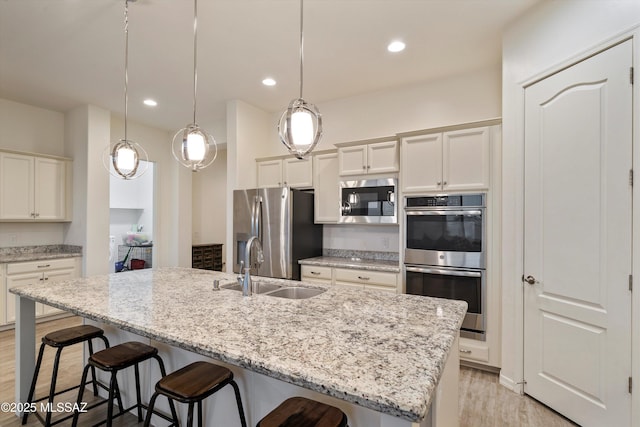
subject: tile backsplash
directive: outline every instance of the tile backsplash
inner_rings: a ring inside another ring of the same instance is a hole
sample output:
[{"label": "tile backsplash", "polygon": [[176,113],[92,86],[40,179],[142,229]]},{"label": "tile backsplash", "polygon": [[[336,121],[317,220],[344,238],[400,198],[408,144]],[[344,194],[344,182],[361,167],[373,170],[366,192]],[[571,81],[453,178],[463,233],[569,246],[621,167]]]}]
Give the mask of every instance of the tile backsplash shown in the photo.
[{"label": "tile backsplash", "polygon": [[399,226],[375,225],[335,225],[325,224],[323,228],[323,246],[325,250],[346,250],[399,253],[400,248],[399,235]]}]

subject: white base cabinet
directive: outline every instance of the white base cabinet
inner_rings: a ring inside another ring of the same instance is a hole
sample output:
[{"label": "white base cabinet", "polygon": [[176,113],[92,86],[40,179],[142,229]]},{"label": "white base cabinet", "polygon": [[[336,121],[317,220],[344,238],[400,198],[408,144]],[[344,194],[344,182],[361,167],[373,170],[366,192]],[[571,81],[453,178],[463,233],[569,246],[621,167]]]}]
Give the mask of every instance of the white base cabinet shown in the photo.
[{"label": "white base cabinet", "polygon": [[[79,276],[79,262],[80,258],[70,258],[12,263],[5,264],[5,271],[2,294],[4,299],[3,310],[0,320],[3,324],[7,324],[15,322],[15,295],[9,292],[10,288],[18,286],[37,284],[44,281],[51,282],[73,279]],[[36,303],[36,317],[42,317],[62,313],[63,311],[56,308],[38,303]]]},{"label": "white base cabinet", "polygon": [[397,273],[368,270],[362,270],[321,266],[301,265],[301,280],[307,282],[353,288],[383,291],[396,293],[400,293],[398,286],[399,281]]}]

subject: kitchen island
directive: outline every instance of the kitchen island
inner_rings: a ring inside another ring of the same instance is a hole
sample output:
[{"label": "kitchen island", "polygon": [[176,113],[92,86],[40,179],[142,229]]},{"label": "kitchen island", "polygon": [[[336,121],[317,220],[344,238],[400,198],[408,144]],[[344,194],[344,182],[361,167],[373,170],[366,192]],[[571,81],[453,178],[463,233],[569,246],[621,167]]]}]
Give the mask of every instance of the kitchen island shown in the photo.
[{"label": "kitchen island", "polygon": [[[249,424],[253,425],[279,402],[292,395],[302,395],[338,406],[348,415],[350,427],[457,426],[458,331],[466,310],[465,302],[406,295],[394,295],[381,292],[324,287],[327,291],[311,298],[295,300],[261,294],[245,297],[238,291],[227,289],[213,290],[214,278],[224,283],[235,282],[235,276],[225,273],[183,268],[162,268],[99,276],[57,283],[18,287],[10,290],[17,295],[16,352],[16,397],[24,402],[32,376],[34,355],[34,300],[66,310],[104,326],[113,344],[123,340],[140,339],[158,346],[170,372],[193,360],[209,358],[230,368],[239,384]],[[225,411],[232,417],[218,425],[235,425],[232,396],[219,396],[222,391],[207,400],[207,414],[213,417],[225,416]],[[287,286],[294,285],[319,288],[323,286],[275,279],[255,278],[260,281]],[[143,384],[149,396],[158,374],[150,369]]]}]

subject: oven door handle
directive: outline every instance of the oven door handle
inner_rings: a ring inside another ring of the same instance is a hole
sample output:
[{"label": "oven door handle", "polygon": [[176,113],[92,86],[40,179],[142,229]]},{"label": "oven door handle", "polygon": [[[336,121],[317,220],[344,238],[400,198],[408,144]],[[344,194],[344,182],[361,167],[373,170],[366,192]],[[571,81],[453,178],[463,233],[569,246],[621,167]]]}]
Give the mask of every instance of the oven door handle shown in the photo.
[{"label": "oven door handle", "polygon": [[427,210],[405,209],[406,215],[411,216],[429,216],[458,215],[463,215],[467,216],[472,215],[481,215],[483,211],[479,210]]},{"label": "oven door handle", "polygon": [[437,274],[453,276],[474,277],[482,277],[482,273],[478,271],[458,270],[441,269],[409,266],[406,266],[406,271],[413,272],[422,273]]}]

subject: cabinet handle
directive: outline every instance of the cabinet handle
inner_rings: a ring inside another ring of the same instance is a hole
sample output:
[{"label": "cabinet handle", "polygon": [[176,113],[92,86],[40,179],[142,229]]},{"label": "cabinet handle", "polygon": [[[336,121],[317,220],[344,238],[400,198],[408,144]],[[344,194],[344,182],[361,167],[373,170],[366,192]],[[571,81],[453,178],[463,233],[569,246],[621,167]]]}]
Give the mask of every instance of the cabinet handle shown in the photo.
[{"label": "cabinet handle", "polygon": [[445,187],[447,185],[447,181],[444,181],[443,184]]},{"label": "cabinet handle", "polygon": [[472,352],[471,350],[461,349],[460,348],[459,352],[465,354],[471,354]]},{"label": "cabinet handle", "polygon": [[362,166],[363,170],[366,170],[366,166],[364,165]]},{"label": "cabinet handle", "polygon": [[440,186],[441,184],[440,180],[439,182],[438,180],[437,185]]},{"label": "cabinet handle", "polygon": [[37,213],[35,214],[36,218],[40,216],[39,215],[41,214]]},{"label": "cabinet handle", "polygon": [[46,268],[50,267],[50,264],[46,264],[42,265],[38,265],[37,268]]},{"label": "cabinet handle", "polygon": [[367,165],[367,169],[370,169],[370,165]]},{"label": "cabinet handle", "polygon": [[30,215],[33,219],[34,218],[36,217],[36,214],[32,212]]},{"label": "cabinet handle", "polygon": [[281,186],[281,182],[278,182],[278,186]]},{"label": "cabinet handle", "polygon": [[310,271],[311,274],[315,275],[319,275],[322,273],[314,271]]},{"label": "cabinet handle", "polygon": [[44,280],[46,281],[50,278],[47,277],[45,277]]},{"label": "cabinet handle", "polygon": [[370,278],[368,277],[358,276],[358,279],[363,280],[370,280]]}]

